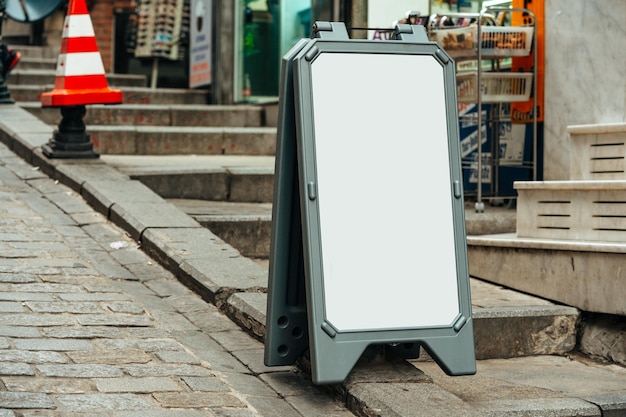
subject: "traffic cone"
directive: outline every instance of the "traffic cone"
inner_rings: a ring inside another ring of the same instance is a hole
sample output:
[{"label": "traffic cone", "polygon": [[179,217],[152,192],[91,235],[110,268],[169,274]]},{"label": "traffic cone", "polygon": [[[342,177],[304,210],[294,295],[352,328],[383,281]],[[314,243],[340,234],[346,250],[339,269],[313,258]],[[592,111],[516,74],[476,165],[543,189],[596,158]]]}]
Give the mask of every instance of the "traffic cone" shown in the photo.
[{"label": "traffic cone", "polygon": [[43,107],[55,107],[94,104],[118,104],[122,102],[122,91],[109,89],[102,61],[95,38],[94,30],[85,0],[70,0],[66,17],[65,17],[61,48],[57,63],[56,78],[53,91],[42,94],[40,100]]}]

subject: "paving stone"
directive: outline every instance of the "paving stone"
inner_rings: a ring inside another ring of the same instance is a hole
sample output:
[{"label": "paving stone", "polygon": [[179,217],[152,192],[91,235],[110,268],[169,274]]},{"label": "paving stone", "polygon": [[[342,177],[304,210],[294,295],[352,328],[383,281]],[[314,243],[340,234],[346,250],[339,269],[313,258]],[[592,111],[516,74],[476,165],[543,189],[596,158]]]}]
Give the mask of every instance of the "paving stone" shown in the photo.
[{"label": "paving stone", "polygon": [[148,393],[168,391],[181,391],[182,387],[171,378],[110,378],[97,381],[95,385],[97,390],[103,393]]},{"label": "paving stone", "polygon": [[15,417],[15,413],[13,411],[6,409],[0,409],[0,417]]},{"label": "paving stone", "polygon": [[212,417],[215,415],[213,413],[207,410],[198,411],[196,410],[181,410],[169,409],[167,410],[153,410],[131,411],[120,411],[116,412],[116,417]]},{"label": "paving stone", "polygon": [[177,295],[184,295],[189,294],[189,289],[187,288],[179,282],[171,279],[166,280],[150,280],[144,284],[158,295],[162,297],[167,297]]},{"label": "paving stone", "polygon": [[183,351],[165,351],[163,352],[156,352],[157,357],[165,362],[170,363],[198,364],[201,362],[195,357],[187,352]]},{"label": "paving stone", "polygon": [[264,348],[258,348],[256,349],[248,349],[232,352],[233,355],[254,373],[259,374],[271,372],[279,372],[293,369],[292,367],[286,366],[269,367],[264,364]]},{"label": "paving stone", "polygon": [[246,395],[259,396],[266,396],[275,397],[278,393],[270,387],[259,377],[244,373],[227,372],[221,374],[225,381],[236,391]]},{"label": "paving stone", "polygon": [[352,417],[355,415],[342,404],[334,400],[328,395],[308,395],[306,396],[295,396],[287,397],[286,401],[300,413],[304,417],[315,417],[319,416],[330,417]]},{"label": "paving stone", "polygon": [[[123,280],[116,280],[115,283],[115,287],[119,290],[128,294],[138,299],[140,297],[150,296],[160,300],[161,298],[156,295],[152,290],[145,286],[143,282]],[[166,304],[161,302],[159,305]],[[159,309],[167,308],[168,307],[163,307]]]},{"label": "paving stone", "polygon": [[198,328],[194,325],[181,314],[177,312],[169,311],[152,311],[152,315],[155,320],[159,322],[160,326],[168,330],[189,331],[198,330]]},{"label": "paving stone", "polygon": [[58,300],[53,302],[46,302],[28,301],[24,303],[30,309],[35,312],[52,313],[64,313],[87,314],[92,314],[103,313],[104,311],[98,304],[91,302],[63,302]]},{"label": "paving stone", "polygon": [[231,409],[225,408],[227,409],[218,409],[212,410],[216,417],[256,417],[260,415],[260,414],[256,412],[252,412],[251,410],[247,409]]},{"label": "paving stone", "polygon": [[235,407],[245,408],[246,404],[230,393],[218,392],[210,392],[201,391],[197,392],[163,393],[160,392],[154,393],[153,396],[162,406],[169,408],[206,408]]},{"label": "paving stone", "polygon": [[13,377],[3,377],[2,380],[8,391],[34,392],[38,392],[50,394],[69,393],[84,393],[92,390],[92,385],[90,381],[85,379],[69,378],[42,378],[38,377],[34,378],[29,376],[17,376]]},{"label": "paving stone", "polygon": [[[183,350],[184,346],[172,339],[155,339],[151,337],[159,337],[164,335],[160,329],[158,329],[156,334],[150,335],[145,339],[135,338],[111,339],[100,340],[99,343],[104,349],[113,350],[117,350],[136,349],[147,352],[151,352],[169,350]],[[166,332],[164,336],[168,336]],[[137,332],[133,332],[134,335]]]},{"label": "paving stone", "polygon": [[21,362],[33,364],[54,363],[67,363],[68,361],[66,357],[60,353],[45,351],[40,352],[34,351],[4,350],[0,350],[0,362]]},{"label": "paving stone", "polygon": [[325,388],[313,385],[309,376],[302,373],[295,373],[289,370],[289,371],[276,372],[268,373],[260,375],[260,379],[263,381],[276,392],[280,393],[281,396],[315,396],[323,394],[325,392]]},{"label": "paving stone", "polygon": [[25,311],[25,309],[22,305],[21,303],[11,302],[0,302],[0,313],[20,313],[24,311]]},{"label": "paving stone", "polygon": [[246,399],[257,411],[260,415],[267,416],[296,417],[302,417],[302,415],[286,402],[278,397],[256,396],[248,396]]},{"label": "paving stone", "polygon": [[227,352],[216,342],[207,335],[201,332],[173,332],[173,335],[180,341],[190,348],[194,350],[199,358],[209,363],[212,370],[224,372],[232,372],[249,373],[250,371],[238,360]]},{"label": "paving stone", "polygon": [[12,291],[14,290],[8,288],[0,293],[0,300],[6,300],[25,301],[29,300],[40,301],[52,301],[55,299],[49,294],[33,293]]},{"label": "paving stone", "polygon": [[15,409],[51,409],[55,407],[53,402],[48,395],[41,393],[17,392],[0,391],[0,408]]},{"label": "paving stone", "polygon": [[82,287],[89,292],[94,293],[122,293],[115,285],[110,284],[108,280],[104,279],[98,281],[93,281],[82,283]]},{"label": "paving stone", "polygon": [[191,312],[200,311],[200,312],[217,311],[217,309],[212,305],[203,300],[193,293],[188,291],[188,292],[181,294],[172,295],[167,297],[167,302],[170,304],[178,311],[186,314]]},{"label": "paving stone", "polygon": [[[44,283],[30,283],[28,284],[14,284],[13,287],[16,292],[26,292],[49,293],[79,293],[83,291],[79,285],[64,284]],[[87,267],[79,262],[71,260],[57,260],[58,266],[70,266],[82,268],[86,268]],[[81,266],[74,266],[79,265]]]},{"label": "paving stone", "polygon": [[213,376],[212,372],[202,366],[185,364],[170,364],[165,363],[161,364],[149,364],[129,365],[124,367],[124,370],[130,375],[134,377],[158,377],[181,376]]},{"label": "paving stone", "polygon": [[125,268],[114,260],[107,251],[103,250],[93,251],[95,250],[85,250],[77,249],[77,252],[83,256],[96,270],[108,277],[114,279],[134,279],[133,275]]},{"label": "paving stone", "polygon": [[108,350],[104,351],[100,350],[96,351],[76,352],[67,352],[67,356],[75,363],[80,364],[85,364],[89,363],[94,364],[106,364],[121,365],[130,364],[147,363],[154,359],[153,355],[148,354],[142,350],[138,349],[123,349],[118,350]]},{"label": "paving stone", "polygon": [[111,250],[111,243],[122,242],[126,243],[129,245],[136,245],[135,241],[132,240],[125,234],[113,225],[109,223],[85,225],[82,228],[94,241],[99,243],[104,250]]},{"label": "paving stone", "polygon": [[34,376],[35,374],[34,370],[32,369],[30,365],[23,363],[2,363],[2,377],[10,375],[25,375]]},{"label": "paving stone", "polygon": [[[37,282],[38,280],[37,276],[33,274],[9,274],[11,275],[5,274],[7,275],[0,276],[0,282],[13,283],[22,283]],[[8,250],[3,250],[3,254],[8,252]],[[6,256],[9,257],[8,253]]]},{"label": "paving stone", "polygon": [[163,299],[157,296],[150,290],[141,283],[136,281],[130,282],[131,281],[116,282],[118,287],[134,298],[133,303],[134,302],[148,309],[148,310],[169,311],[173,310]]},{"label": "paving stone", "polygon": [[58,275],[63,271],[59,268],[43,267],[35,266],[31,266],[17,265],[9,267],[0,266],[0,272],[8,274],[19,273],[25,274],[48,275]]},{"label": "paving stone", "polygon": [[8,339],[4,337],[0,337],[0,349],[8,349],[10,346],[9,341]]},{"label": "paving stone", "polygon": [[191,323],[193,323],[198,328],[211,334],[218,332],[239,330],[241,328],[225,315],[217,310],[213,305],[206,304],[214,308],[203,311],[197,310],[189,312],[180,311]]},{"label": "paving stone", "polygon": [[145,314],[145,309],[141,306],[131,302],[117,302],[115,303],[107,303],[106,306],[110,311],[117,313],[140,314]]},{"label": "paving stone", "polygon": [[138,347],[148,352],[165,351],[181,351],[185,349],[185,347],[177,341],[172,339],[156,339],[154,340],[138,340],[137,343]]},{"label": "paving stone", "polygon": [[[135,244],[109,252],[111,256],[117,262],[124,266],[136,264],[148,264],[154,261],[146,254]],[[153,268],[155,272],[159,269],[162,271],[162,268]],[[170,275],[168,275],[169,278],[174,278]]]},{"label": "paving stone", "polygon": [[70,214],[70,217],[80,226],[97,223],[103,223],[108,221],[102,214],[94,212],[88,212],[84,213],[76,213]]},{"label": "paving stone", "polygon": [[58,297],[63,300],[68,301],[108,301],[125,301],[131,299],[128,295],[120,293],[110,293],[90,293],[68,294],[59,294]]},{"label": "paving stone", "polygon": [[39,241],[37,242],[13,242],[10,246],[15,249],[28,251],[32,253],[36,253],[37,251],[54,252],[69,252],[69,247],[61,242],[43,242]]},{"label": "paving stone", "polygon": [[65,364],[63,365],[37,365],[37,370],[47,377],[63,377],[86,378],[109,378],[122,376],[123,374],[119,367],[105,364]]},{"label": "paving stone", "polygon": [[121,410],[142,410],[151,407],[151,403],[146,396],[130,394],[87,394],[77,395],[74,394],[70,395],[62,395],[55,397],[60,405],[61,410],[65,409],[75,411]]},{"label": "paving stone", "polygon": [[16,349],[31,351],[72,351],[79,350],[84,351],[89,350],[93,350],[93,346],[90,342],[83,340],[61,339],[48,339],[38,338],[36,339],[16,339],[14,343]]},{"label": "paving stone", "polygon": [[139,263],[123,264],[131,273],[135,278],[142,282],[148,281],[154,279],[170,279],[172,276],[171,272],[164,269],[155,261],[150,260],[145,263]]},{"label": "paving stone", "polygon": [[72,326],[70,327],[51,327],[42,329],[42,334],[48,337],[55,338],[93,339],[104,338],[110,338],[114,339],[124,337],[120,329],[112,327],[103,327],[91,326],[87,327],[83,326]]},{"label": "paving stone", "polygon": [[58,326],[70,326],[76,324],[76,320],[70,316],[64,316],[56,314],[41,314],[37,315],[29,314],[12,314],[9,316],[0,316],[0,326],[31,326],[35,327]]},{"label": "paving stone", "polygon": [[105,315],[91,314],[89,315],[81,315],[76,317],[76,321],[80,324],[86,326],[153,326],[154,322],[149,317],[143,316],[124,314],[117,314]]},{"label": "paving stone", "polygon": [[214,339],[227,350],[231,352],[250,349],[263,349],[263,344],[246,333],[240,330],[232,330],[230,331],[217,332],[210,335]]},{"label": "paving stone", "polygon": [[125,331],[129,338],[136,339],[162,339],[170,337],[170,333],[160,328],[149,328],[141,327],[139,328],[126,328]]},{"label": "paving stone", "polygon": [[229,387],[219,378],[215,377],[182,377],[183,381],[194,391],[226,392],[230,391]]}]

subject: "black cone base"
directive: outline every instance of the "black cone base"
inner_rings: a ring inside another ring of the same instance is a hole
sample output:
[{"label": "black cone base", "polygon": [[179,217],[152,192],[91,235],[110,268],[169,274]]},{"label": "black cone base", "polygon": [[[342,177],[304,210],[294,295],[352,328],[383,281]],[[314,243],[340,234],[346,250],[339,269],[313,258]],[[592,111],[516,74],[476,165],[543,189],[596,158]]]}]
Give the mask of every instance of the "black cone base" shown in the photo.
[{"label": "black cone base", "polygon": [[61,108],[61,113],[63,117],[52,139],[42,147],[43,154],[49,158],[73,158],[77,159],[84,158],[98,158],[99,154],[93,150],[93,144],[91,140],[90,135],[85,133],[85,126],[82,119],[86,111],[85,106],[70,106]]},{"label": "black cone base", "polygon": [[48,143],[42,147],[43,154],[50,158],[73,158],[77,159],[82,158],[98,158],[99,154],[93,150],[93,144],[88,134],[76,135],[78,134],[65,134],[55,130],[54,137]]}]

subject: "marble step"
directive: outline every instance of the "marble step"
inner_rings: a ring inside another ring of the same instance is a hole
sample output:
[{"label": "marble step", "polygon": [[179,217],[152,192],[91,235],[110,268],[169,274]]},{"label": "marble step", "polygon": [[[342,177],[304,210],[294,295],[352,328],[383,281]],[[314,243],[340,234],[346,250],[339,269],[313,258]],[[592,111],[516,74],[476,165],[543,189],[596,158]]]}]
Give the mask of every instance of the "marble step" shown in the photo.
[{"label": "marble step", "polygon": [[607,124],[579,125],[568,126],[567,130],[570,140],[570,167],[569,180],[626,180],[626,123],[609,123]]}]

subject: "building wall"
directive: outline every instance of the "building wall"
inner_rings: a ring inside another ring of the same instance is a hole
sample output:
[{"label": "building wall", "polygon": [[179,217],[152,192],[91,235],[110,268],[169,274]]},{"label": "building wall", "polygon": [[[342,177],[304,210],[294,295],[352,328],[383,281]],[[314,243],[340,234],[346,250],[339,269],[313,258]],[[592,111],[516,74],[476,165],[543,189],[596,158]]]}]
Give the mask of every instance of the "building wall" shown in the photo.
[{"label": "building wall", "polygon": [[563,180],[569,177],[570,149],[567,127],[571,125],[626,122],[626,2],[622,0],[545,0],[545,96],[544,143],[544,180]]},{"label": "building wall", "polygon": [[96,40],[102,59],[104,66],[106,72],[111,72],[113,65],[113,27],[114,23],[113,12],[113,0],[98,0],[93,2],[89,10],[93,26],[94,26],[96,36]]}]

